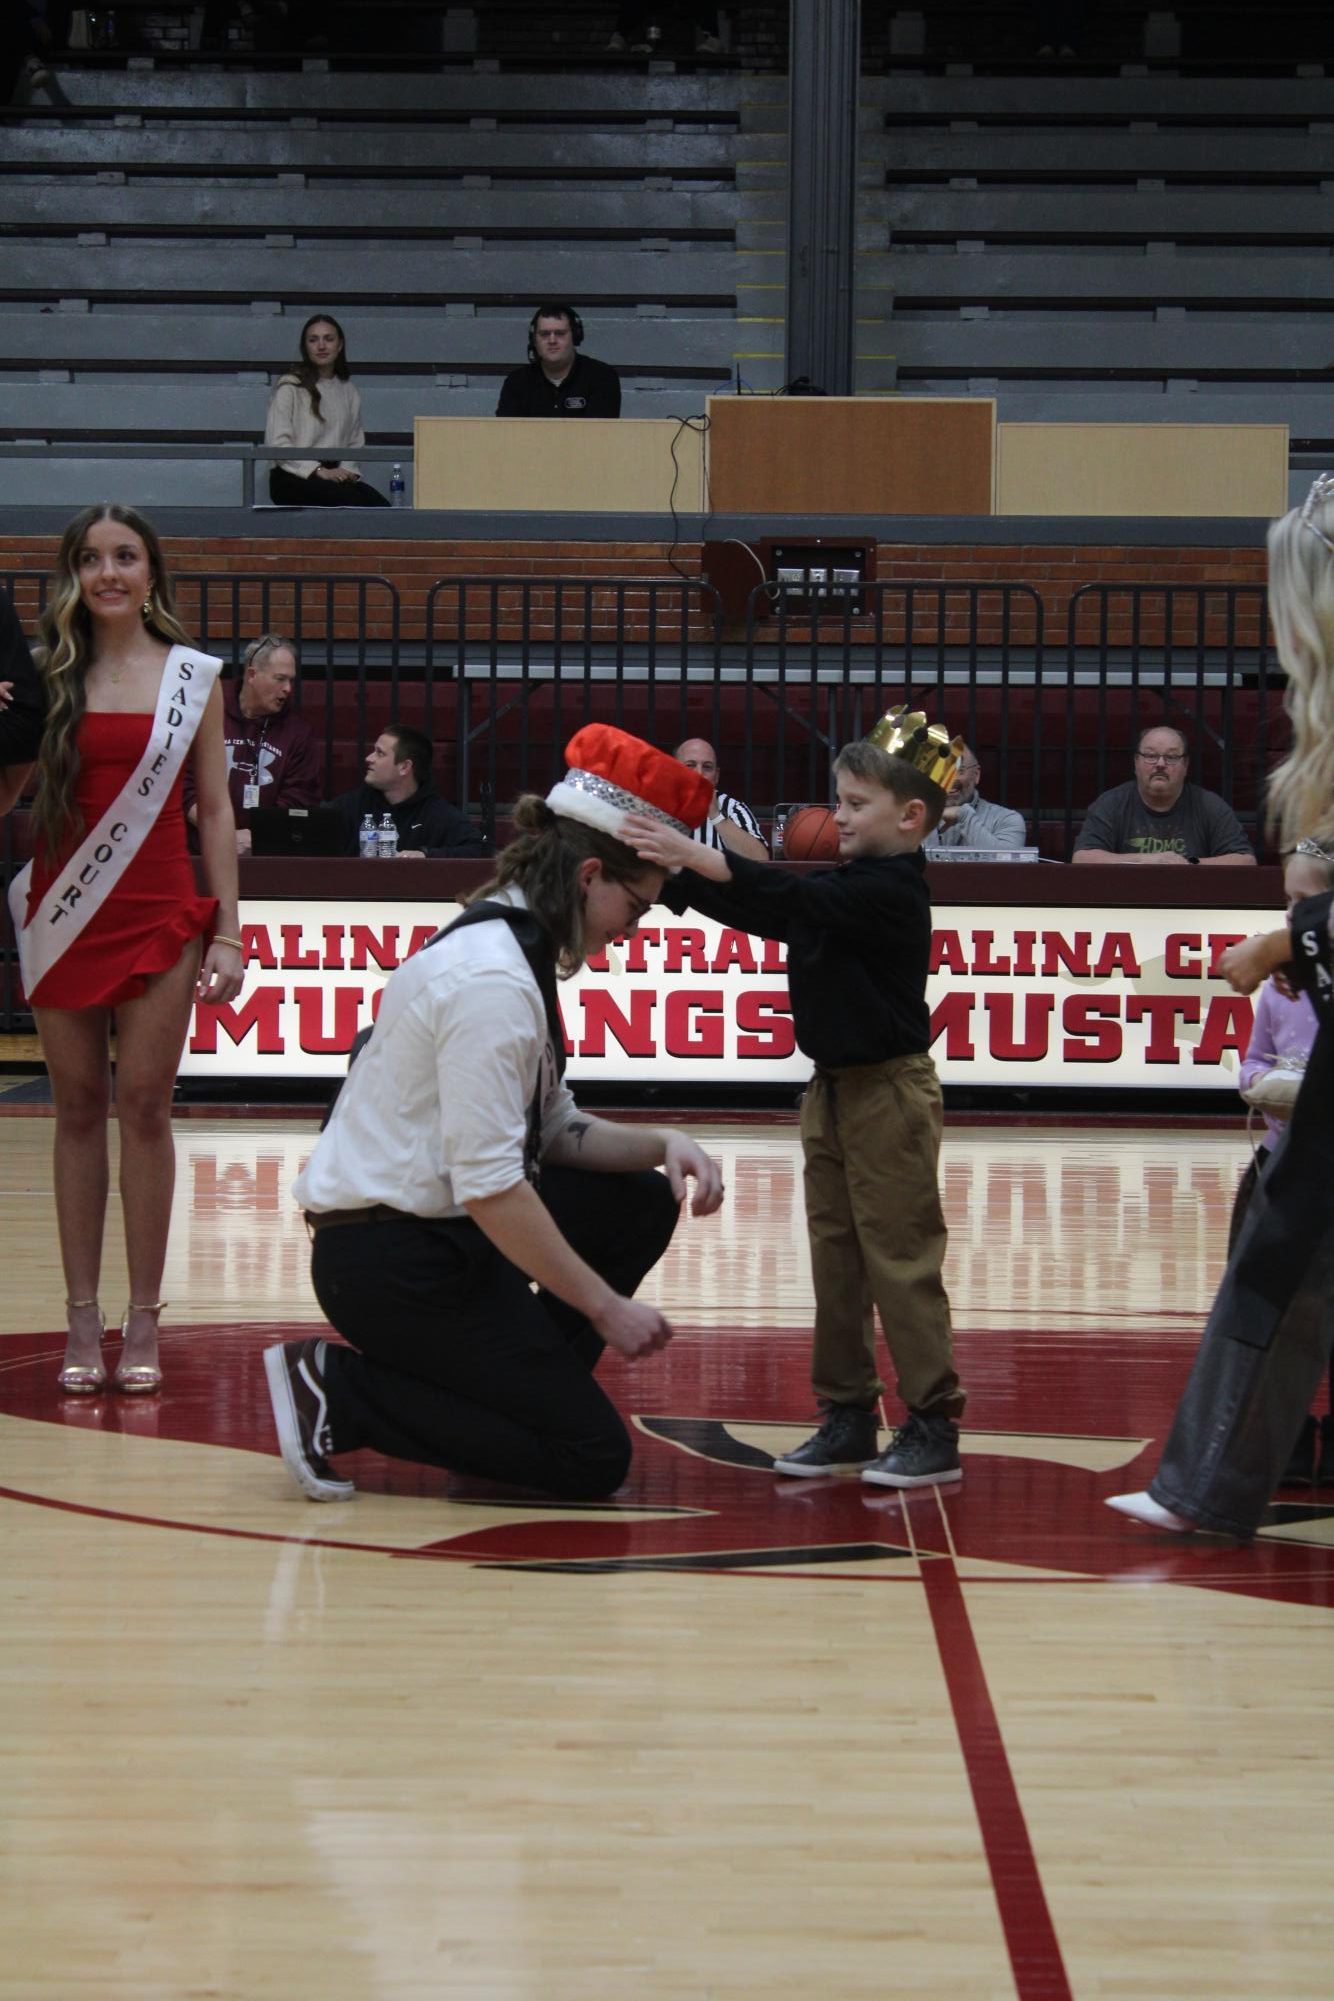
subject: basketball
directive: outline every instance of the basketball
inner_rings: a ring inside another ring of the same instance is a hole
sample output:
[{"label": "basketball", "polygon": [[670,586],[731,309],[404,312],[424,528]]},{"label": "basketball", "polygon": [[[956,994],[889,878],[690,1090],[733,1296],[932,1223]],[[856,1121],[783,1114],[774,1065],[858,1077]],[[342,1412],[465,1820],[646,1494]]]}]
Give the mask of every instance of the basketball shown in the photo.
[{"label": "basketball", "polygon": [[839,836],[832,811],[825,807],[808,805],[799,808],[790,814],[783,828],[783,858],[796,861],[837,860],[839,852]]}]

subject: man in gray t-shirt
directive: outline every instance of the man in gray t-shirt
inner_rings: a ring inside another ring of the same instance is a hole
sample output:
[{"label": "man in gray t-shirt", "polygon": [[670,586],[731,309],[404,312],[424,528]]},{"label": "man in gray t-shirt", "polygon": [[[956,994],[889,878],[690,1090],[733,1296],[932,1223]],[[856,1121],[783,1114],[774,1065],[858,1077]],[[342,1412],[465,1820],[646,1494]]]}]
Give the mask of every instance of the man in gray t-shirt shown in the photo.
[{"label": "man in gray t-shirt", "polygon": [[1135,754],[1135,778],[1102,794],[1091,803],[1074,846],[1073,863],[1143,863],[1255,865],[1255,858],[1236,815],[1221,797],[1187,782],[1188,751],[1184,735],[1172,725],[1156,725],[1141,732]]}]

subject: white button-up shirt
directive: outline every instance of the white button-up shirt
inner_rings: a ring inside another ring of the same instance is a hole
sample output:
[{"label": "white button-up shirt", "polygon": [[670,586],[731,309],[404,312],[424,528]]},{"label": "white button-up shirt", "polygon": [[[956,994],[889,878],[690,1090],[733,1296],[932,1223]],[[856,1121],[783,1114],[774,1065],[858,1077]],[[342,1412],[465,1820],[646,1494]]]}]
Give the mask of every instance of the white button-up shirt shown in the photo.
[{"label": "white button-up shirt", "polygon": [[[542,996],[509,924],[501,919],[475,924],[419,952],[391,974],[375,1026],[339,1095],[332,1117],[293,1189],[303,1209],[323,1211],[383,1204],[423,1217],[458,1217],[466,1202],[502,1192],[522,1181],[530,1105],[541,1083],[541,1152],[576,1115],[574,1100],[558,1074]],[[522,894],[512,889],[494,898],[523,906]]]}]

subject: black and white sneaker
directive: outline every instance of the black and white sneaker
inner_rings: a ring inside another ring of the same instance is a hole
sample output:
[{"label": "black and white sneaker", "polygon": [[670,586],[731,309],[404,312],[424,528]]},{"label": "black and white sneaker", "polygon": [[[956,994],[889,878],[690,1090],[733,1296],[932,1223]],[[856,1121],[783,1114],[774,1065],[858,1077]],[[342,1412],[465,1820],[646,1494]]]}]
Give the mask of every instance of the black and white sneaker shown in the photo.
[{"label": "black and white sneaker", "polygon": [[774,1459],[773,1470],[777,1474],[801,1477],[819,1477],[859,1472],[875,1460],[878,1429],[877,1411],[853,1405],[824,1403],[822,1407],[825,1414],[818,1430],[801,1445],[790,1452]]},{"label": "black and white sneaker", "polygon": [[962,1478],[962,1467],[958,1448],[959,1428],[952,1420],[942,1417],[910,1413],[904,1425],[897,1430],[887,1451],[862,1471],[861,1478],[866,1483],[895,1488],[910,1488],[958,1483]]},{"label": "black and white sneaker", "polygon": [[264,1350],[264,1363],[272,1409],[282,1457],[304,1493],[315,1501],[344,1501],[355,1495],[354,1483],[336,1476],[325,1455],[331,1450],[327,1401],[324,1385],[324,1366],[327,1344],[324,1340],[309,1339],[276,1345]]}]

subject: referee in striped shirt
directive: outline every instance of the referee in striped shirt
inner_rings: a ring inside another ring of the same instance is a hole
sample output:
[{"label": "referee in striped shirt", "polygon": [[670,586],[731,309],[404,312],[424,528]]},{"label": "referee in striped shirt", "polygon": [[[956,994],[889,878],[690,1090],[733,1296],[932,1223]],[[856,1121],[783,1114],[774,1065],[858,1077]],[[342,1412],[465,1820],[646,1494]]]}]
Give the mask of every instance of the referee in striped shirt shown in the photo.
[{"label": "referee in striped shirt", "polygon": [[769,859],[769,850],[756,816],[747,804],[719,789],[717,756],[713,746],[704,739],[687,739],[677,746],[673,755],[688,768],[697,772],[714,784],[714,793],[707,818],[694,833],[693,838],[711,848],[730,851],[761,862]]}]

